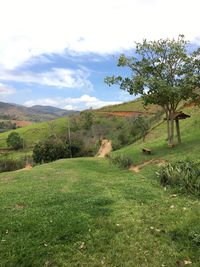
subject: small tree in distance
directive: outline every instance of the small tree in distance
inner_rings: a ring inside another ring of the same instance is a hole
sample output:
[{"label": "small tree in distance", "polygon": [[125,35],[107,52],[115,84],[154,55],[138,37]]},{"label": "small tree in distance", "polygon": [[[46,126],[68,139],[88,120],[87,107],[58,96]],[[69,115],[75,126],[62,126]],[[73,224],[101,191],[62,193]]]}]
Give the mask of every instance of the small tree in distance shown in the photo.
[{"label": "small tree in distance", "polygon": [[23,148],[23,140],[20,136],[19,133],[15,132],[11,132],[8,136],[7,140],[6,141],[8,146],[11,147],[16,150]]},{"label": "small tree in distance", "polygon": [[177,40],[163,39],[156,41],[150,41],[144,40],[143,43],[137,43],[135,52],[136,56],[130,57],[126,57],[125,55],[121,55],[118,60],[118,67],[128,67],[133,74],[129,77],[114,76],[105,78],[105,82],[109,85],[115,84],[119,84],[120,88],[127,91],[132,95],[140,95],[144,101],[144,105],[152,104],[156,104],[162,107],[166,115],[167,126],[168,146],[174,146],[174,119],[179,103],[183,100],[194,99],[198,97],[196,91],[200,84],[200,49],[188,54],[187,48],[188,44],[185,40],[183,35],[180,35]]}]

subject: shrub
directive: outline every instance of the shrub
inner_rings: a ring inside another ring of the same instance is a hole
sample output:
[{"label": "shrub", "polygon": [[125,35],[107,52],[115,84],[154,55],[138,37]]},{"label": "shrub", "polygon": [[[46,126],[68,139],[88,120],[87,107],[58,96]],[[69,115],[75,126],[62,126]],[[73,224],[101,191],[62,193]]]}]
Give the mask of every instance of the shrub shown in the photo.
[{"label": "shrub", "polygon": [[120,155],[109,156],[110,162],[113,164],[118,166],[119,167],[124,168],[128,168],[130,167],[132,163],[132,159],[128,156],[123,155],[119,154]]},{"label": "shrub", "polygon": [[23,159],[17,159],[19,160],[8,158],[4,158],[0,160],[0,172],[14,171],[15,170],[21,169],[25,167],[26,161]]},{"label": "shrub", "polygon": [[33,159],[35,163],[49,162],[54,161],[58,159],[64,158],[68,158],[70,156],[69,153],[69,148],[67,144],[60,142],[53,142],[53,140],[48,140],[44,142],[41,142],[35,145],[33,151]]},{"label": "shrub", "polygon": [[3,154],[0,161],[0,172],[12,171],[24,168],[27,164],[29,164],[33,165],[33,161],[32,156],[28,155],[25,156],[17,159],[10,157],[9,154]]},{"label": "shrub", "polygon": [[159,170],[157,174],[160,179],[161,184],[165,186],[167,185],[178,188],[179,191],[190,194],[196,195],[200,197],[200,163],[197,163],[189,161],[183,161],[181,162],[169,163],[164,166]]},{"label": "shrub", "polygon": [[21,148],[23,148],[23,140],[17,132],[11,132],[8,136],[7,140],[6,141],[8,146],[13,148],[13,149],[17,150]]}]

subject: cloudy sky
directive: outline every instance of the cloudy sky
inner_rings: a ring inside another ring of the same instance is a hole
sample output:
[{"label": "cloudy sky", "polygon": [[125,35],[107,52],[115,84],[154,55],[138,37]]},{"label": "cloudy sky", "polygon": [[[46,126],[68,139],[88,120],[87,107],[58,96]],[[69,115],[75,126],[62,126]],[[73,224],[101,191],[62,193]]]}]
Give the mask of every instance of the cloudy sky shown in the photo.
[{"label": "cloudy sky", "polygon": [[36,104],[57,106],[62,108],[79,110],[92,107],[96,108],[104,105],[117,103],[133,99],[116,87],[109,87],[103,83],[104,76],[121,73],[125,74],[127,70],[121,70],[116,67],[117,58],[121,52],[128,53],[134,53],[134,41],[141,41],[145,38],[150,40],[169,37],[176,37],[180,34],[184,34],[189,41],[196,45],[200,45],[200,18],[199,14],[200,6],[200,0],[0,0],[0,101],[16,103],[31,106]]}]

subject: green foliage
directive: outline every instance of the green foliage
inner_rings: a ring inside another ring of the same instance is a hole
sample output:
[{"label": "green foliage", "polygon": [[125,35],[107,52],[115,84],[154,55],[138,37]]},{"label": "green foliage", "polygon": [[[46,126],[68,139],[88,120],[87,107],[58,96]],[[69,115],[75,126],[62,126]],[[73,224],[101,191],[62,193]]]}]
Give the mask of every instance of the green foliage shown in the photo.
[{"label": "green foliage", "polygon": [[133,162],[132,158],[129,158],[131,157],[125,155],[117,154],[118,155],[113,155],[109,156],[109,159],[111,163],[118,166],[118,167],[123,168],[125,169],[130,167]]},{"label": "green foliage", "polygon": [[147,104],[152,104],[164,105],[168,103],[175,107],[179,103],[181,99],[186,99],[190,98],[199,84],[200,80],[199,72],[198,68],[199,60],[197,51],[190,54],[187,51],[187,43],[184,39],[184,36],[180,35],[178,40],[162,39],[158,41],[150,41],[144,40],[143,43],[137,43],[136,48],[136,53],[137,57],[127,57],[124,55],[119,56],[118,66],[123,67],[129,67],[133,73],[131,77],[122,78],[121,76],[115,77],[109,77],[105,78],[105,83],[111,84],[118,83],[121,89],[126,90],[131,94],[141,94],[146,105]]},{"label": "green foliage", "polygon": [[16,129],[17,127],[16,123],[12,123],[12,121],[7,120],[5,121],[0,121],[0,132],[3,132],[8,131],[12,129]]},{"label": "green foliage", "polygon": [[91,111],[83,111],[85,112],[81,112],[80,116],[81,116],[82,127],[86,130],[90,130],[93,124],[94,116],[93,112]]},{"label": "green foliage", "polygon": [[200,163],[197,163],[189,161],[179,161],[181,162],[169,163],[167,164],[160,169],[157,174],[160,179],[161,184],[165,186],[169,185],[170,186],[175,187],[181,192],[196,195],[200,198]]},{"label": "green foliage", "polygon": [[[131,94],[137,95],[141,95],[145,105],[152,104],[156,104],[162,107],[166,114],[168,126],[168,141],[170,145],[174,143],[174,116],[180,101],[199,97],[196,90],[200,85],[200,73],[199,69],[200,63],[200,49],[192,53],[188,53],[187,48],[188,43],[184,40],[184,36],[181,34],[177,40],[163,39],[156,41],[150,41],[144,40],[143,43],[137,43],[135,52],[136,56],[130,57],[123,55],[119,56],[118,65],[120,67],[129,67],[132,73],[130,77],[113,76],[105,78],[105,82],[110,85],[119,83],[120,89],[125,90]],[[168,124],[170,120],[172,124]]]},{"label": "green foliage", "polygon": [[131,134],[136,137],[135,138],[136,140],[142,137],[144,138],[148,131],[150,127],[149,119],[148,121],[146,118],[141,116],[136,116],[138,117],[134,117],[132,121]]},{"label": "green foliage", "polygon": [[0,172],[5,172],[12,171],[24,168],[25,167],[27,163],[32,164],[33,164],[31,156],[26,156],[28,155],[19,158],[15,158],[15,157],[9,155],[9,153],[4,153],[6,154],[1,155],[0,162]]},{"label": "green foliage", "polygon": [[0,163],[0,172],[4,172],[17,170],[23,168],[25,165],[25,161],[23,160],[8,159],[4,159],[2,160],[1,158]]},{"label": "green foliage", "polygon": [[8,146],[13,148],[13,149],[17,150],[21,148],[23,148],[23,140],[20,136],[19,133],[15,132],[11,132],[8,136],[6,141]]},{"label": "green foliage", "polygon": [[57,160],[57,159],[66,158],[70,156],[69,151],[69,146],[66,144],[62,142],[56,142],[52,140],[48,140],[44,142],[41,142],[35,145],[33,151],[33,159],[35,163],[38,163],[49,162]]}]

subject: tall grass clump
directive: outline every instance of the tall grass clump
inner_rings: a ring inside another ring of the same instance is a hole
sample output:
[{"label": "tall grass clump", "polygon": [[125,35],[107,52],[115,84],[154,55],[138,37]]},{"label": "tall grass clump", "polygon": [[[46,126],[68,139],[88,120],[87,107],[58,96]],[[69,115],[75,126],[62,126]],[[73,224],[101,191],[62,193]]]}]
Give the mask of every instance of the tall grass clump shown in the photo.
[{"label": "tall grass clump", "polygon": [[121,168],[125,169],[129,168],[132,164],[133,163],[131,158],[128,156],[120,154],[116,155],[113,155],[109,156],[109,161],[110,159],[111,164],[116,165]]},{"label": "tall grass clump", "polygon": [[157,173],[157,174],[160,179],[161,184],[164,186],[170,186],[175,187],[181,192],[188,194],[195,195],[199,197],[200,197],[200,162],[185,161],[181,161],[179,162],[169,163],[161,167],[161,168]]},{"label": "tall grass clump", "polygon": [[33,162],[32,157],[28,156],[22,157],[18,159],[12,158],[11,158],[5,154],[5,155],[1,157],[0,162],[0,173],[3,172],[13,171],[24,168],[27,164],[29,164],[33,165]]}]

